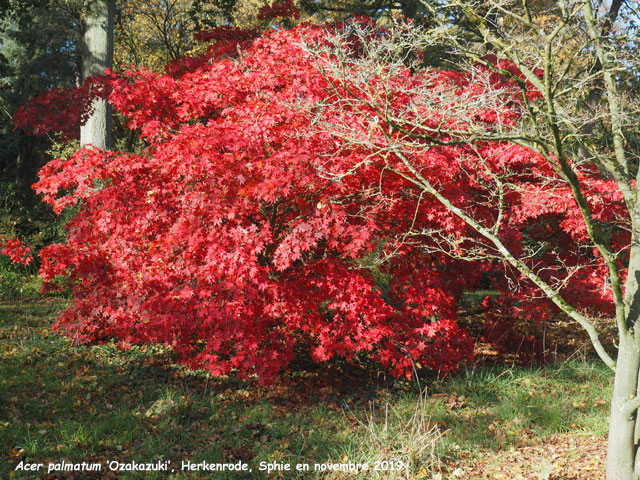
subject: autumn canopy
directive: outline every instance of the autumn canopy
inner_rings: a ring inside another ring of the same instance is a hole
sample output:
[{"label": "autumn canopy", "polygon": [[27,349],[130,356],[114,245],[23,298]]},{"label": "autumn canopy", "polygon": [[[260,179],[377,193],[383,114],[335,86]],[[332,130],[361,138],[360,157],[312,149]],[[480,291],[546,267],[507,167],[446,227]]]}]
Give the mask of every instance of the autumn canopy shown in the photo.
[{"label": "autumn canopy", "polygon": [[[107,95],[130,129],[138,131],[149,144],[141,154],[83,149],[71,157],[54,160],[43,168],[35,188],[57,212],[70,207],[77,212],[68,225],[68,241],[42,250],[42,274],[48,288],[70,287],[74,301],[56,326],[79,343],[118,339],[122,345],[157,342],[172,346],[182,363],[219,373],[256,374],[266,381],[305,351],[317,362],[337,357],[352,359],[365,353],[400,377],[422,367],[446,373],[471,357],[474,342],[457,323],[457,304],[463,293],[483,285],[502,291],[500,311],[510,316],[545,318],[553,311],[550,302],[530,295],[534,286],[523,283],[514,291],[520,275],[496,261],[495,249],[452,212],[413,183],[416,173],[436,185],[454,207],[471,213],[483,225],[500,224],[499,233],[512,252],[523,252],[542,240],[548,247],[527,259],[545,279],[587,263],[568,278],[563,292],[576,292],[586,310],[612,311],[610,291],[603,287],[604,266],[596,253],[581,247],[588,237],[569,189],[539,154],[506,142],[475,141],[432,134],[440,124],[463,133],[473,122],[489,129],[514,122],[521,110],[513,83],[488,72],[480,79],[454,71],[399,69],[376,72],[358,71],[359,62],[345,63],[352,70],[338,77],[329,39],[368,22],[360,19],[331,28],[305,25],[261,34],[224,27],[200,36],[211,44],[206,55],[174,62],[161,74],[145,71],[110,73],[68,96],[57,90],[30,102],[16,116],[16,123],[72,134],[87,113],[88,95]],[[614,218],[619,199],[601,200],[610,187],[585,168],[580,173],[591,190],[587,197],[596,216]],[[392,132],[385,128],[383,103],[407,122]],[[497,102],[469,112],[469,105],[490,90]],[[364,59],[368,53],[355,41],[344,45],[347,56]],[[508,180],[499,204],[494,201],[495,177]],[[75,107],[61,110],[59,102],[68,102]],[[457,115],[466,107],[464,121]],[[629,241],[620,233],[619,244]]]}]

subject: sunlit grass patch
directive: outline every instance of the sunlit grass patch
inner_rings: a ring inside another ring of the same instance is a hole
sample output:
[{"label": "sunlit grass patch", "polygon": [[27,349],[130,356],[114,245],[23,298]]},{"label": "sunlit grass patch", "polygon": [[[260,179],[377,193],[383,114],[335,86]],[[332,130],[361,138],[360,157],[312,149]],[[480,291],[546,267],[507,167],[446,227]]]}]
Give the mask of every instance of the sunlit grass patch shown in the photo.
[{"label": "sunlit grass patch", "polygon": [[[171,351],[161,346],[135,347],[122,352],[112,344],[93,346],[72,346],[68,340],[50,331],[54,315],[65,307],[63,300],[45,300],[26,304],[0,303],[0,478],[7,478],[21,459],[36,462],[87,462],[172,460],[173,478],[201,478],[194,472],[180,471],[181,462],[246,462],[254,468],[252,473],[219,472],[207,474],[207,479],[266,478],[266,473],[258,470],[261,462],[292,465],[293,472],[274,471],[268,478],[381,478],[427,478],[454,470],[482,451],[497,451],[542,443],[547,436],[565,433],[602,436],[606,431],[611,375],[603,365],[582,359],[564,362],[542,368],[472,367],[450,378],[422,378],[419,382],[376,383],[350,372],[316,370],[288,372],[269,387],[233,378],[213,378],[202,372],[192,372],[171,363]],[[315,465],[359,463],[375,466],[380,469],[366,472],[313,471]],[[164,473],[129,473],[127,478],[168,478]],[[310,464],[311,471],[295,472],[295,464]]]}]

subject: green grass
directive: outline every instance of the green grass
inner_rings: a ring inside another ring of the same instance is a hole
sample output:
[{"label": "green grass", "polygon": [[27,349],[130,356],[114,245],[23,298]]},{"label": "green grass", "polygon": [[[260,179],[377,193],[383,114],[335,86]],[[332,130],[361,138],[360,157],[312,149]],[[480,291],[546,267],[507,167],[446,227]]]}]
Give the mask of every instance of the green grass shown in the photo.
[{"label": "green grass", "polygon": [[[41,478],[46,471],[30,475],[13,471],[20,460],[43,463],[76,462],[99,462],[105,469],[108,460],[147,462],[170,460],[174,473],[128,473],[120,478],[267,478],[266,472],[257,471],[261,462],[291,463],[293,472],[274,471],[268,478],[407,478],[407,470],[368,472],[364,474],[295,472],[295,463],[327,463],[397,461],[410,465],[409,478],[431,479],[434,469],[444,469],[487,449],[503,449],[536,441],[547,435],[569,432],[599,435],[606,433],[611,374],[597,362],[574,360],[542,368],[473,368],[448,379],[421,378],[420,383],[401,381],[389,385],[362,373],[331,369],[288,372],[271,387],[232,378],[211,378],[202,372],[191,372],[172,364],[170,352],[160,347],[135,348],[122,353],[112,344],[92,347],[71,345],[68,340],[50,331],[53,319],[64,307],[64,299],[46,299],[24,303],[0,303],[0,478]],[[252,474],[180,472],[180,461],[247,462],[253,470]]]},{"label": "green grass", "polygon": [[28,266],[11,264],[9,258],[0,254],[0,299],[28,300],[30,301],[38,297],[42,284],[40,276],[36,273],[37,269],[33,266]]}]

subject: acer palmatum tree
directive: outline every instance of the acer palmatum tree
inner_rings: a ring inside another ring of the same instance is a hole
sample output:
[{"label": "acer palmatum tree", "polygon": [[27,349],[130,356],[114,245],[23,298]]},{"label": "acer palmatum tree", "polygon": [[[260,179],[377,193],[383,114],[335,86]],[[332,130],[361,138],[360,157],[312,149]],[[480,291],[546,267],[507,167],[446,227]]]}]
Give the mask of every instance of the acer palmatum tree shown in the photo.
[{"label": "acer palmatum tree", "polygon": [[[366,159],[329,158],[323,167],[326,176],[341,181],[377,170],[381,179],[376,194],[383,200],[403,193],[414,198],[415,212],[407,228],[395,240],[462,259],[484,262],[498,261],[505,265],[504,290],[525,304],[556,308],[585,328],[599,357],[615,371],[610,421],[607,479],[638,479],[640,338],[640,208],[638,154],[639,122],[637,87],[640,68],[631,5],[617,0],[606,6],[585,1],[561,2],[544,10],[530,11],[527,2],[488,2],[476,5],[465,1],[432,13],[441,19],[440,28],[424,33],[411,26],[398,25],[383,32],[355,24],[320,45],[306,44],[334,94],[317,115],[316,128],[343,141],[343,149],[370,151]],[[421,68],[422,50],[446,42],[458,70],[448,72]],[[477,26],[477,38],[461,38],[447,24],[447,8],[458,8]],[[428,202],[436,202],[450,219],[449,228],[426,227],[420,219]],[[618,327],[617,353],[608,352],[600,340],[600,329],[609,323]]]},{"label": "acer palmatum tree", "polygon": [[[180,361],[219,374],[257,375],[267,381],[290,362],[298,351],[307,350],[315,361],[368,355],[397,375],[409,375],[419,366],[446,373],[471,357],[473,343],[456,322],[456,297],[476,283],[483,268],[467,273],[465,261],[417,249],[406,243],[384,247],[400,249],[372,273],[369,263],[398,228],[404,231],[415,204],[412,196],[381,201],[369,187],[379,179],[374,169],[369,177],[351,177],[342,183],[319,174],[318,163],[335,156],[366,161],[366,150],[346,151],[333,137],[312,132],[308,109],[334,93],[300,47],[302,37],[322,43],[326,32],[323,28],[306,26],[288,31],[245,31],[224,27],[200,36],[213,42],[207,54],[169,64],[166,74],[135,70],[99,80],[115,109],[127,118],[129,128],[140,132],[149,146],[140,154],[83,149],[70,158],[55,159],[43,168],[36,189],[57,212],[72,206],[78,211],[68,225],[68,241],[41,250],[43,278],[48,288],[56,288],[58,277],[65,277],[74,298],[72,305],[58,320],[57,327],[78,342],[98,342],[116,338],[123,345],[157,342],[171,345]],[[74,97],[57,91],[36,99],[16,115],[21,125],[40,131],[43,127],[71,132],[64,124],[78,122],[78,115],[66,119],[49,103]],[[436,214],[430,222],[434,229],[451,221]],[[82,98],[84,86],[74,90]],[[87,112],[82,104],[73,111]]]}]

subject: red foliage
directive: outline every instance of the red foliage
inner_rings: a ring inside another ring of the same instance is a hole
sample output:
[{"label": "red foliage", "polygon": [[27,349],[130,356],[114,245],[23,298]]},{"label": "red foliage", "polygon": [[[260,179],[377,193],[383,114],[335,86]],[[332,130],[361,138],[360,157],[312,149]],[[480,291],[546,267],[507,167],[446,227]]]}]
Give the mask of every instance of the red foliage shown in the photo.
[{"label": "red foliage", "polygon": [[81,126],[90,116],[92,112],[92,103],[94,99],[103,98],[108,98],[110,91],[110,82],[113,78],[112,72],[108,72],[104,75],[99,75],[88,78],[82,85],[71,87],[58,87],[42,93],[20,106],[14,113],[12,121],[16,128],[23,128],[29,133],[35,135],[42,135],[52,132],[59,132],[64,141],[78,138]]},{"label": "red foliage", "polygon": [[258,29],[241,29],[237,27],[222,26],[209,30],[197,32],[194,36],[195,40],[203,42],[212,42],[208,47],[206,53],[195,57],[185,57],[175,60],[164,67],[167,74],[175,78],[180,78],[184,73],[192,72],[211,64],[214,60],[237,56],[238,52],[249,47],[252,41],[261,35]]},{"label": "red foliage", "polygon": [[29,246],[25,245],[18,239],[13,239],[5,241],[3,236],[0,236],[0,254],[8,256],[13,263],[20,263],[25,265],[29,265],[33,259],[31,254],[31,250]]},{"label": "red foliage", "polygon": [[[388,171],[408,172],[398,155],[371,156],[367,148],[345,147],[334,136],[312,129],[312,113],[324,99],[323,118],[347,125],[369,143],[384,145],[387,141],[379,112],[367,105],[340,102],[340,94],[316,68],[299,46],[303,35],[307,42],[323,42],[328,32],[321,28],[305,26],[287,31],[270,31],[257,38],[227,29],[212,36],[224,47],[211,49],[208,56],[170,67],[168,75],[130,71],[113,80],[110,101],[151,144],[142,155],[82,149],[69,160],[56,159],[43,168],[35,188],[57,212],[73,204],[79,211],[68,226],[68,243],[43,249],[42,276],[50,289],[59,275],[67,276],[75,300],[56,325],[77,341],[92,342],[118,337],[124,344],[159,342],[172,345],[182,362],[217,373],[256,374],[266,381],[291,361],[297,346],[311,345],[311,355],[317,362],[367,352],[398,375],[410,375],[416,363],[446,373],[471,356],[472,342],[456,322],[456,299],[495,266],[491,260],[472,265],[437,249],[445,235],[461,251],[483,242],[465,223],[402,176]],[[584,263],[585,253],[578,248],[585,234],[570,193],[541,156],[516,145],[486,143],[473,145],[410,146],[403,152],[423,176],[439,186],[458,207],[472,212],[480,223],[492,224],[498,212],[488,201],[492,174],[507,175],[520,187],[510,192],[502,209],[507,222],[499,235],[516,254],[527,238],[548,233],[561,239],[563,251],[542,254],[551,266],[560,254],[564,266]],[[435,96],[445,91],[482,92],[487,87],[458,72],[414,74],[406,70],[379,87],[380,94],[391,95],[393,108],[405,113],[409,125],[417,116],[426,128],[444,123],[464,130],[466,122],[492,123],[517,116],[517,106],[505,83],[504,112],[480,108],[467,120],[449,118],[446,104],[436,111],[410,91]],[[589,253],[592,265],[567,283],[595,308],[611,309],[610,295],[601,288],[598,259]],[[591,172],[584,172],[596,213],[606,218],[616,207],[615,202],[596,204],[608,187]],[[378,281],[362,260],[394,253],[378,267]],[[375,96],[376,78],[366,85],[350,84],[350,91]],[[412,229],[421,233],[407,241],[405,234]],[[229,45],[243,50],[236,59]],[[359,175],[347,174],[357,166]]]},{"label": "red foliage", "polygon": [[267,5],[261,8],[258,14],[258,19],[260,20],[292,17],[296,19],[300,17],[300,11],[294,4],[292,0],[274,0],[272,5]]}]

